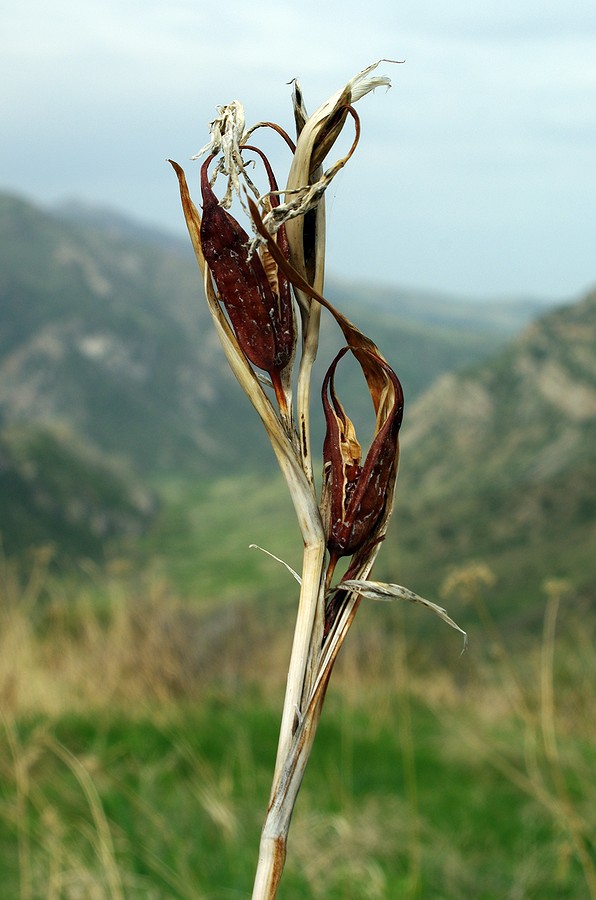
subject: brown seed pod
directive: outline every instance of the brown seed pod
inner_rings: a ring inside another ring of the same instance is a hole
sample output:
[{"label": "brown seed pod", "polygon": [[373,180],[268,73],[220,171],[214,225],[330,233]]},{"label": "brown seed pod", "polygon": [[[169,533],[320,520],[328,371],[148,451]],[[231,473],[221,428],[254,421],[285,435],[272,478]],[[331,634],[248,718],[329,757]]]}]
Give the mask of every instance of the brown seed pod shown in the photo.
[{"label": "brown seed pod", "polygon": [[377,538],[380,527],[386,519],[385,514],[397,471],[398,455],[398,435],[403,413],[403,394],[399,380],[387,362],[367,351],[360,349],[359,354],[367,354],[371,366],[382,372],[393,393],[393,401],[383,422],[379,425],[363,465],[360,449],[353,426],[336,394],[334,382],[337,364],[350,348],[345,347],[337,354],[324,379],[322,395],[326,429],[323,451],[324,466],[323,481],[322,513],[327,535],[327,545],[332,558],[349,556]]},{"label": "brown seed pod", "polygon": [[[203,202],[203,214],[200,231],[202,250],[218,291],[220,299],[226,310],[240,346],[247,357],[253,364],[272,375],[284,369],[292,358],[295,339],[293,317],[285,308],[290,299],[275,294],[258,254],[249,254],[249,236],[231,214],[221,207],[209,183],[208,169],[212,156],[203,165],[201,171],[201,190]],[[279,304],[284,307],[283,316]]]},{"label": "brown seed pod", "polygon": [[[291,347],[291,358],[294,352],[296,339],[295,313],[290,282],[286,274],[278,265],[265,244],[260,247],[259,252],[261,261],[270,284],[277,299],[278,333],[282,344]],[[261,159],[265,168],[269,182],[270,189],[269,202],[271,208],[278,207],[279,201],[278,185],[270,163],[265,154],[258,147],[251,145],[244,145],[242,149],[257,153]],[[277,247],[285,260],[289,260],[289,248],[285,225],[281,225],[278,230],[275,239]]]}]

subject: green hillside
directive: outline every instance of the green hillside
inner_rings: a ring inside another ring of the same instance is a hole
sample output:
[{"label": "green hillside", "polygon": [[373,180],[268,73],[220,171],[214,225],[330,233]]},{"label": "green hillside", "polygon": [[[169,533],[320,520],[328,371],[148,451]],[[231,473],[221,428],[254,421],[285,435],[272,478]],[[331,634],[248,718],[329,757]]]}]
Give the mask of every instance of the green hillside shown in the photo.
[{"label": "green hillside", "polygon": [[502,590],[512,607],[526,609],[531,598],[536,599],[542,579],[551,576],[567,577],[577,589],[593,596],[596,536],[596,291],[576,304],[545,315],[494,359],[478,367],[444,376],[410,409],[404,428],[397,516],[386,549],[398,555],[403,575],[426,589],[454,566],[472,558],[487,559],[499,574]]},{"label": "green hillside", "polygon": [[[125,219],[75,206],[54,215],[16,197],[0,194],[0,415],[5,422],[64,423],[101,452],[123,459],[144,474],[182,469],[197,475],[226,473],[237,463],[263,468],[272,460],[256,420],[229,372],[203,301],[199,275],[188,243],[148,230]],[[393,290],[394,311],[387,311],[387,291],[366,287],[329,284],[330,297],[377,337],[389,358],[394,358],[410,400],[441,373],[489,355],[508,335],[490,314],[471,330],[462,329],[460,307],[452,323],[443,298],[426,297],[423,305],[443,308],[443,320],[431,326],[409,305],[403,319],[396,318],[402,292]],[[319,374],[328,366],[338,340],[335,328],[327,327],[322,337]],[[354,293],[362,299],[354,309]]]},{"label": "green hillside", "polygon": [[[296,532],[272,456],[254,413],[230,375],[202,301],[197,270],[187,246],[119,218],[80,208],[52,215],[17,197],[1,196],[0,207],[0,411],[4,488],[1,521],[5,547],[10,551],[52,539],[81,554],[148,532],[134,553],[160,561],[179,588],[208,598],[214,590],[214,572],[238,573],[233,583],[272,593],[283,588],[285,573],[246,548],[252,540],[291,560]],[[449,298],[329,281],[329,296],[375,338],[398,371],[407,396],[396,516],[377,573],[434,595],[450,568],[481,556],[497,569],[507,606],[528,606],[528,583],[535,598],[543,575],[562,574],[581,587],[589,583],[594,522],[594,296],[542,316],[512,343],[507,343],[536,310],[536,304],[469,304]],[[339,388],[357,425],[370,420],[369,401],[356,368],[345,367]],[[316,377],[318,381],[340,342],[333,323],[325,323]],[[316,387],[312,397],[316,442],[322,435],[320,404]],[[160,513],[150,492],[139,484],[151,484],[163,495]],[[78,504],[68,502],[68,491],[84,497]],[[238,497],[242,498],[243,518],[234,516]]]},{"label": "green hillside", "polygon": [[[447,374],[408,408],[404,425],[396,510],[375,570],[380,579],[405,584],[437,601],[443,584],[452,570],[482,561],[496,574],[495,613],[498,618],[534,627],[542,616],[545,580],[554,577],[568,580],[579,603],[593,603],[596,533],[596,443],[595,295],[544,316],[493,359],[462,372]],[[286,570],[248,547],[251,542],[263,546],[295,567],[299,565],[301,543],[282,479],[242,470],[208,485],[173,484],[146,546],[149,557],[162,563],[170,578],[191,596],[207,599],[222,591],[225,596],[270,600],[273,607],[289,589]]]},{"label": "green hillside", "polygon": [[30,547],[47,546],[63,568],[73,564],[80,557],[103,560],[112,543],[137,540],[149,527],[157,508],[156,496],[125,473],[119,472],[84,446],[70,433],[31,425],[5,427],[0,434],[0,533],[3,553],[8,556],[24,554]]},{"label": "green hillside", "polygon": [[197,302],[198,288],[192,263],[173,251],[158,251],[149,243],[122,240],[118,234],[64,222],[16,198],[4,197],[0,203],[0,414],[5,422],[64,424],[99,451],[128,462],[135,470],[146,473],[182,465],[208,468],[217,456],[223,464],[230,455],[212,427],[213,411],[221,408],[219,390],[231,393],[226,407],[233,417],[238,406],[231,377],[227,375],[213,336],[207,330],[207,314]]},{"label": "green hillside", "polygon": [[[147,228],[116,214],[74,204],[50,213],[14,195],[0,195],[0,433],[3,443],[5,493],[0,521],[7,551],[50,540],[64,545],[67,552],[103,548],[91,525],[68,521],[64,481],[57,471],[71,471],[70,489],[76,492],[78,484],[94,485],[95,519],[105,487],[106,519],[114,524],[105,533],[116,537],[118,517],[113,517],[115,485],[121,484],[124,471],[129,484],[167,479],[172,473],[198,481],[235,475],[242,471],[268,471],[274,463],[260,424],[230,373],[210,321],[189,243]],[[329,283],[335,301],[372,333],[397,365],[410,401],[442,372],[487,356],[507,338],[507,329],[489,312],[481,322],[469,305],[471,328],[462,327],[462,305],[446,304],[443,298],[419,295],[420,317],[409,294],[400,319],[394,315],[404,291]],[[37,453],[35,485],[23,478],[23,467],[14,454],[16,433],[27,436],[28,452],[46,445],[47,455]],[[358,372],[346,370],[345,390],[352,396],[354,419],[369,420],[369,403]],[[316,377],[320,381],[340,342],[335,325],[325,322]],[[312,399],[316,442],[322,442],[322,417],[316,388]],[[432,324],[427,319],[433,305],[437,313]],[[514,316],[508,328],[520,327]],[[123,521],[122,537],[131,530]],[[56,439],[69,433],[75,440]],[[521,319],[529,312],[520,306]]]}]

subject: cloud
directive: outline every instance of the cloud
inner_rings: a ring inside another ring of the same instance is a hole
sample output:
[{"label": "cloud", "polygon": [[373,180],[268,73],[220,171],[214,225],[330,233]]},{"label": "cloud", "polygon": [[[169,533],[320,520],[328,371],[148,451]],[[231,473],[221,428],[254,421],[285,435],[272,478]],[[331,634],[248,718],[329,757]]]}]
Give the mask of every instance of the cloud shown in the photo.
[{"label": "cloud", "polygon": [[[588,237],[595,239],[593,218],[580,222],[590,200],[596,207],[596,178],[593,161],[596,115],[596,12],[585,1],[491,0],[471,8],[464,0],[420,4],[411,0],[380,0],[375,4],[264,1],[257,6],[234,0],[219,5],[190,0],[60,0],[24,0],[4,7],[0,27],[0,75],[3,115],[0,182],[48,201],[77,192],[86,199],[120,206],[155,223],[176,227],[181,220],[164,158],[172,156],[184,162],[205,143],[208,125],[218,104],[241,98],[250,122],[271,117],[292,128],[289,79],[299,75],[311,110],[365,65],[382,56],[407,59],[404,66],[387,67],[395,84],[388,96],[381,91],[361,102],[363,135],[358,153],[329,194],[332,264],[350,273],[467,291],[569,292],[595,275]],[[557,235],[561,259],[540,258],[540,242],[552,244]],[[545,216],[553,216],[558,209],[561,226],[545,234]],[[287,151],[271,140],[275,162],[283,164]],[[519,264],[508,269],[495,261],[519,256]]]}]

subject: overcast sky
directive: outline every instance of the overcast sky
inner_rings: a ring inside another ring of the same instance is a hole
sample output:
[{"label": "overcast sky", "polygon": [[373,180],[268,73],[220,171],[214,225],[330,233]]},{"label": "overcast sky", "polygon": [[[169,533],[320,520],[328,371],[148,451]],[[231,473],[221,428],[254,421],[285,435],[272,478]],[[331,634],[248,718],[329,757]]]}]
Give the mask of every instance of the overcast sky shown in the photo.
[{"label": "overcast sky", "polygon": [[291,129],[290,79],[299,76],[310,111],[360,70],[380,57],[405,60],[405,65],[380,67],[393,78],[392,90],[378,90],[358,103],[363,132],[357,155],[329,189],[329,271],[337,275],[478,297],[519,296],[569,299],[596,283],[596,0],[482,0],[379,0],[375,3],[270,0],[211,2],[189,0],[0,0],[0,187],[46,203],[74,197],[119,209],[131,216],[172,231],[183,228],[174,176],[164,160],[173,156],[197,181],[199,164],[187,160],[205,144],[216,106],[236,98],[244,103],[248,123],[271,118]]}]

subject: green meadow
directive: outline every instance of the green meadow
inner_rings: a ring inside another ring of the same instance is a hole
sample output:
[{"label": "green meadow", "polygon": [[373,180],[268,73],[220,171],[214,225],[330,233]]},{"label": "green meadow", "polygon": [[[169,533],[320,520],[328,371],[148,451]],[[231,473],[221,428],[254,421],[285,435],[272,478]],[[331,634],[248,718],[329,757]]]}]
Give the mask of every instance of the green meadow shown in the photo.
[{"label": "green meadow", "polygon": [[[1,574],[5,597],[0,634],[0,864],[3,897],[33,900],[40,898],[237,898],[250,896],[262,819],[267,803],[293,618],[291,575],[257,550],[246,550],[245,580],[227,562],[237,550],[234,536],[209,568],[214,583],[199,580],[210,545],[208,527],[199,527],[195,545],[173,553],[175,526],[183,511],[173,507],[163,524],[165,563],[141,569],[117,558],[104,568],[91,565],[73,581],[51,570],[49,551],[39,550],[26,576],[6,561]],[[482,566],[472,566],[454,573],[445,588],[472,640],[462,656],[460,636],[415,608],[363,604],[336,670],[292,825],[282,898],[581,898],[595,895],[594,845],[596,798],[593,688],[596,665],[593,635],[569,595],[569,585],[555,580],[543,586],[544,620],[536,635],[511,646],[491,614],[498,591]],[[195,573],[181,567],[192,551],[199,555]],[[264,566],[273,579],[259,592]]]}]

